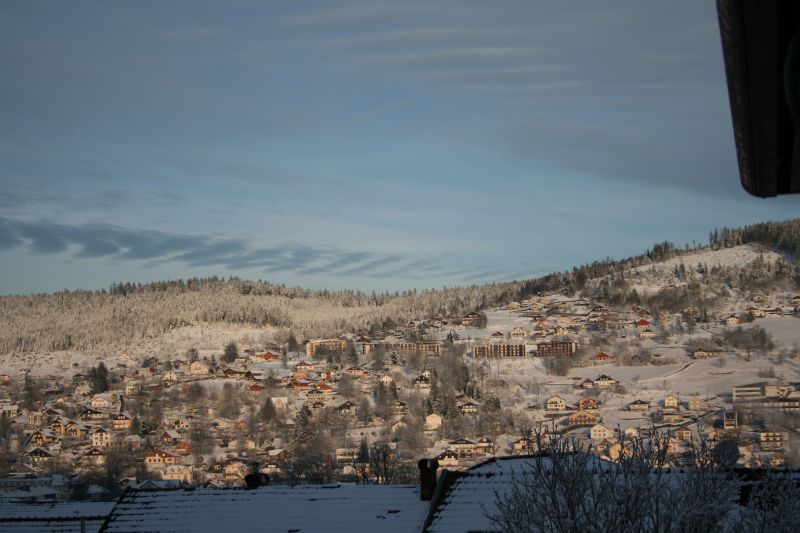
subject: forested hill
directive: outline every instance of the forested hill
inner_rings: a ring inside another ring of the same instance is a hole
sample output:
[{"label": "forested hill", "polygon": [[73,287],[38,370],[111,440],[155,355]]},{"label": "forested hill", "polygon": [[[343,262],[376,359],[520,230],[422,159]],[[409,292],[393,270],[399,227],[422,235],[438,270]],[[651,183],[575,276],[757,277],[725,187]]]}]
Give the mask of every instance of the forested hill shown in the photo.
[{"label": "forested hill", "polygon": [[[284,335],[291,333],[298,339],[331,336],[346,332],[379,334],[404,325],[411,319],[460,316],[470,311],[494,307],[540,294],[557,292],[597,299],[617,298],[623,301],[638,296],[620,288],[620,279],[627,270],[697,252],[704,248],[679,247],[663,241],[637,256],[619,260],[606,259],[533,279],[474,286],[375,294],[356,291],[316,291],[236,278],[223,279],[214,277],[143,284],[115,283],[106,291],[67,291],[51,294],[0,297],[0,353],[53,351],[73,349],[94,352],[125,348],[189,325],[208,324],[244,325],[275,328]],[[799,220],[761,223],[734,229],[724,228],[711,231],[709,248],[731,247],[751,243],[759,243],[784,253],[787,258],[797,258],[800,250],[800,224]],[[770,274],[796,283],[798,268],[793,259],[791,264],[786,264]],[[587,283],[598,278],[614,282]]]}]

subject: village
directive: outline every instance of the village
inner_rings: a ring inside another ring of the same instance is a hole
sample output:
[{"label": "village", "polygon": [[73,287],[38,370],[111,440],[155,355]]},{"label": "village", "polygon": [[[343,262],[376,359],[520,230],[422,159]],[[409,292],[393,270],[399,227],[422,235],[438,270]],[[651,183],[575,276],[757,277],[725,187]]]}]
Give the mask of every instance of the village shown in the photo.
[{"label": "village", "polygon": [[654,316],[642,306],[609,306],[557,295],[510,303],[505,308],[472,312],[463,316],[412,321],[381,340],[355,334],[259,347],[230,343],[211,354],[191,350],[168,359],[124,355],[80,359],[61,375],[32,375],[24,370],[0,375],[3,456],[0,500],[108,499],[128,486],[243,486],[246,475],[255,471],[267,474],[276,482],[299,483],[332,481],[382,483],[414,482],[419,458],[436,457],[440,469],[461,470],[493,457],[536,453],[537,443],[554,433],[605,459],[614,462],[631,439],[667,433],[670,465],[684,464],[701,443],[737,442],[739,465],[752,469],[798,466],[800,398],[797,351],[788,350],[791,339],[762,352],[725,345],[717,333],[745,324],[783,332],[800,331],[800,296],[784,294],[767,307],[755,304],[693,324],[697,310],[688,308],[672,316]]}]

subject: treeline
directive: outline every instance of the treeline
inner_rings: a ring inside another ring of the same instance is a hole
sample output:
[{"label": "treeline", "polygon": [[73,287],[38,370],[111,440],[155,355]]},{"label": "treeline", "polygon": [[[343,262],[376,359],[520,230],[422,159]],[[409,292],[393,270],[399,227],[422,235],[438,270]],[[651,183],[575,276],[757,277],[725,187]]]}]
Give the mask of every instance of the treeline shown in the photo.
[{"label": "treeline", "polygon": [[731,247],[744,244],[757,243],[769,246],[797,258],[800,251],[800,218],[778,222],[768,222],[758,223],[737,228],[716,228],[709,234],[709,243],[712,248]]}]

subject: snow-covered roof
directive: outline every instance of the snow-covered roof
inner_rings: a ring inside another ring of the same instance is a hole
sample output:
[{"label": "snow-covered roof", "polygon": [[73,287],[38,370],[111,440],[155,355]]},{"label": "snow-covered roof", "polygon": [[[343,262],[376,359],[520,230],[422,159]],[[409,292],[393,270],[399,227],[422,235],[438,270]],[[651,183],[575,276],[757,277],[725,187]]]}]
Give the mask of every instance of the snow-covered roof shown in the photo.
[{"label": "snow-covered roof", "polygon": [[417,531],[423,522],[429,503],[420,499],[418,486],[339,485],[291,486],[273,485],[252,490],[240,489],[216,489],[128,491],[114,508],[103,530],[110,532],[133,531],[162,531],[181,532],[228,531],[235,523],[235,529],[242,531],[290,531],[315,532],[344,531],[358,532],[377,531]]}]

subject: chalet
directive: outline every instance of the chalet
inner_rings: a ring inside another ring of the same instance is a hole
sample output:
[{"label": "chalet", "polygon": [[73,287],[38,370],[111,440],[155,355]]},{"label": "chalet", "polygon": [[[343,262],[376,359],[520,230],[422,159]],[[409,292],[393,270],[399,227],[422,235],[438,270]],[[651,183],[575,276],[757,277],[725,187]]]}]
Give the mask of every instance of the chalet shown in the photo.
[{"label": "chalet", "polygon": [[480,406],[473,402],[466,402],[466,403],[459,405],[458,408],[461,413],[465,415],[472,414],[476,414],[479,410]]},{"label": "chalet", "polygon": [[346,372],[350,375],[356,377],[364,377],[369,375],[369,371],[362,368],[358,366],[353,366],[348,368]]},{"label": "chalet", "polygon": [[52,461],[55,457],[55,455],[49,451],[45,449],[40,447],[36,447],[27,453],[29,460],[35,465]]},{"label": "chalet", "polygon": [[642,400],[638,399],[640,400],[635,400],[628,405],[628,411],[648,411],[650,408],[650,401]]},{"label": "chalet", "polygon": [[524,339],[528,338],[528,333],[524,328],[520,327],[515,327],[511,332],[511,338],[516,339]]},{"label": "chalet", "polygon": [[254,358],[267,361],[278,361],[282,358],[281,354],[275,353],[268,350],[266,352],[254,355]]},{"label": "chalet", "polygon": [[664,401],[664,409],[680,409],[680,403],[678,395],[674,394],[669,394],[671,395],[667,395]]},{"label": "chalet", "polygon": [[94,466],[103,466],[106,462],[106,453],[100,449],[95,447],[92,447],[83,454],[83,460],[88,464]]},{"label": "chalet", "polygon": [[178,456],[163,450],[155,450],[145,455],[144,459],[144,463],[147,470],[159,469],[164,466],[178,463]]},{"label": "chalet", "polygon": [[654,338],[656,337],[656,333],[650,329],[643,329],[638,335],[642,338],[649,339]]},{"label": "chalet", "polygon": [[551,411],[562,411],[566,410],[566,401],[562,398],[558,396],[551,396],[546,403],[546,410]]},{"label": "chalet", "polygon": [[473,457],[478,454],[479,448],[477,443],[464,438],[459,438],[448,443],[448,449],[456,453],[461,458]]},{"label": "chalet", "polygon": [[596,365],[605,364],[612,362],[614,358],[606,353],[601,351],[594,355],[591,359],[592,363]]},{"label": "chalet", "polygon": [[484,317],[480,314],[474,311],[462,317],[461,321],[461,325],[466,326],[474,326],[478,325],[482,322]]},{"label": "chalet", "polygon": [[589,378],[586,378],[578,383],[575,387],[582,389],[592,389],[596,386],[595,385],[594,381]]},{"label": "chalet", "polygon": [[682,426],[675,430],[674,434],[676,439],[680,441],[688,442],[692,440],[693,434],[692,430],[686,426]]},{"label": "chalet", "polygon": [[436,457],[439,467],[453,469],[458,468],[460,464],[459,459],[459,454],[453,450],[448,449],[443,452]]},{"label": "chalet", "polygon": [[698,359],[707,359],[707,358],[720,356],[724,354],[725,351],[708,348],[699,348],[694,351],[694,357]]},{"label": "chalet", "polygon": [[406,402],[399,400],[395,400],[392,405],[392,414],[397,415],[402,415],[408,412],[408,408]]},{"label": "chalet", "polygon": [[577,404],[578,408],[583,410],[592,409],[597,409],[601,403],[600,401],[595,398],[586,396],[586,397],[580,398]]},{"label": "chalet", "polygon": [[704,411],[708,409],[708,401],[698,395],[693,395],[689,397],[688,404],[688,409],[691,411]]},{"label": "chalet", "polygon": [[191,444],[187,441],[183,441],[178,443],[175,447],[176,452],[181,455],[184,456],[190,455],[192,453],[192,449]]},{"label": "chalet", "polygon": [[615,435],[615,431],[603,424],[595,424],[590,430],[590,438],[594,440],[612,439]]},{"label": "chalet", "polygon": [[92,446],[101,448],[105,447],[109,447],[111,442],[111,435],[109,431],[102,427],[98,427],[93,430],[92,435]]},{"label": "chalet", "polygon": [[118,414],[112,418],[112,429],[116,431],[129,431],[133,424],[133,418],[128,414],[123,412]]},{"label": "chalet", "polygon": [[161,435],[160,439],[164,444],[169,446],[177,444],[181,439],[181,435],[174,430],[165,430]]},{"label": "chalet", "polygon": [[210,371],[209,366],[199,361],[193,361],[189,366],[189,373],[193,375],[207,375]]},{"label": "chalet", "polygon": [[161,474],[162,479],[168,481],[176,481],[181,483],[190,484],[193,478],[192,473],[192,467],[175,464],[166,466],[162,471]]},{"label": "chalet", "polygon": [[415,388],[420,389],[425,389],[430,388],[431,384],[431,379],[423,374],[414,379],[414,384]]},{"label": "chalet", "polygon": [[573,414],[569,416],[569,421],[570,425],[580,425],[597,424],[600,419],[599,415],[588,411],[580,410]]},{"label": "chalet", "polygon": [[680,423],[684,420],[684,416],[678,412],[670,409],[671,410],[663,410],[658,413],[658,418],[662,423],[671,424]]},{"label": "chalet", "polygon": [[357,412],[356,404],[348,400],[343,403],[335,408],[336,412],[344,415],[355,416]]},{"label": "chalet", "polygon": [[603,389],[614,388],[620,383],[618,381],[604,374],[599,376],[594,381],[595,387]]},{"label": "chalet", "polygon": [[112,405],[111,399],[106,395],[100,395],[98,394],[93,397],[90,403],[91,408],[95,409],[106,410],[111,409]]},{"label": "chalet", "polygon": [[28,444],[35,446],[42,446],[56,443],[59,439],[58,435],[50,429],[41,429],[33,432],[27,440]]},{"label": "chalet", "polygon": [[740,322],[739,318],[736,315],[732,314],[725,318],[724,323],[724,325],[732,326],[733,325],[738,325]]},{"label": "chalet", "polygon": [[88,436],[88,428],[74,421],[69,421],[65,426],[64,432],[66,436],[73,437],[77,437],[82,438]]}]

